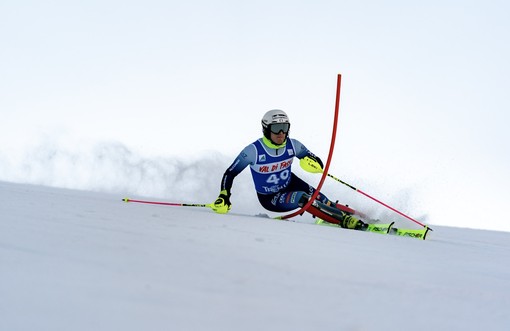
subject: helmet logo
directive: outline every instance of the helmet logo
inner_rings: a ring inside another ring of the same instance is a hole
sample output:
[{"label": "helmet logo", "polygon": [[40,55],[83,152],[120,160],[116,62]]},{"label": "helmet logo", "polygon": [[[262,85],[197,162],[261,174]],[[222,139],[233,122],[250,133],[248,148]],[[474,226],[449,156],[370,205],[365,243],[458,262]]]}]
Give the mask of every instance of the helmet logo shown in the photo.
[{"label": "helmet logo", "polygon": [[272,116],[272,123],[284,123],[288,122],[287,116],[286,116],[282,114],[276,114]]}]

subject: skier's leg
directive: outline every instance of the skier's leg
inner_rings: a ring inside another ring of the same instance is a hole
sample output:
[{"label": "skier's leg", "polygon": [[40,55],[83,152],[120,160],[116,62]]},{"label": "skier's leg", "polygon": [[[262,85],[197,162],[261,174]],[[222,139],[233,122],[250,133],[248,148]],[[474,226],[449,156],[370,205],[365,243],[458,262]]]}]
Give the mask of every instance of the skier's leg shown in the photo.
[{"label": "skier's leg", "polygon": [[[342,211],[333,206],[329,206],[317,200],[306,210],[311,214],[330,223],[338,224],[340,226],[344,228],[360,230],[364,229],[367,225],[363,222],[352,215]],[[300,207],[304,206],[308,201],[310,197],[306,194],[303,194],[300,201]]]}]

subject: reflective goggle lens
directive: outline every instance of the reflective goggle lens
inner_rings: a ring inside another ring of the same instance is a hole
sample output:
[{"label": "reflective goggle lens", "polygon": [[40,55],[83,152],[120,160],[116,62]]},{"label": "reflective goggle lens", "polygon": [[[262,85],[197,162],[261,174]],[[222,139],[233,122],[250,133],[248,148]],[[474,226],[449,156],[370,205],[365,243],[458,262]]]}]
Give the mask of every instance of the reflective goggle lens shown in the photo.
[{"label": "reflective goggle lens", "polygon": [[290,124],[288,123],[279,123],[275,124],[271,124],[270,126],[270,129],[272,133],[277,134],[281,131],[286,134],[288,133],[290,126]]}]

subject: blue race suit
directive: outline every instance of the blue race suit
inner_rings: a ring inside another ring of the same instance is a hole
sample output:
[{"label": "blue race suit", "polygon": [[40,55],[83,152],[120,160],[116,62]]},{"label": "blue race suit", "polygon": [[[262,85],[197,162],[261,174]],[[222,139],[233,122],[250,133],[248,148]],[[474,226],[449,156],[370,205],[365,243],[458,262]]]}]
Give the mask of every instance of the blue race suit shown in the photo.
[{"label": "blue race suit", "polygon": [[[273,146],[277,148],[271,148],[264,142],[264,138],[261,138],[244,148],[224,174],[221,184],[221,190],[227,190],[229,193],[235,177],[249,165],[251,169],[252,176],[259,201],[264,208],[270,211],[277,212],[286,212],[300,207],[300,201],[304,194],[310,195],[314,193],[315,189],[290,171],[294,157],[301,159],[307,156],[316,157],[302,143],[295,139],[288,138],[283,145]],[[327,203],[330,202],[328,198],[322,194],[318,194],[317,200]]]}]

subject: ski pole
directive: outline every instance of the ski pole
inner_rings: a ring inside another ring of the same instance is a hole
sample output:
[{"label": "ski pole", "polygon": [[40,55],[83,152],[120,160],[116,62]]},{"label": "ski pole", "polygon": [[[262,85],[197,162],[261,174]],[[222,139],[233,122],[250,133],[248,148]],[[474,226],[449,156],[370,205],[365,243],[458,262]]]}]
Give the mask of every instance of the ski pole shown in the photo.
[{"label": "ski pole", "polygon": [[[423,227],[429,227],[424,224],[388,205],[351,185],[328,173],[327,176],[337,181],[358,192],[386,207],[398,214],[410,220]],[[319,164],[314,160],[310,159],[308,156],[300,160],[300,166],[306,171],[313,173],[322,173],[323,171]],[[433,231],[430,227],[429,230]]]},{"label": "ski pole", "polygon": [[[403,213],[396,209],[377,199],[373,197],[359,189],[347,183],[332,175],[328,173],[327,176],[339,182],[356,191],[373,200],[393,211],[398,214],[410,220],[423,227],[427,227],[426,225]],[[432,230],[431,228],[428,229]]]},{"label": "ski pole", "polygon": [[126,198],[123,198],[122,201],[127,202],[141,203],[148,204],[164,205],[171,206],[193,207],[207,207],[211,208],[213,204],[197,204],[183,203],[163,202],[152,201],[142,200],[138,200]]}]

